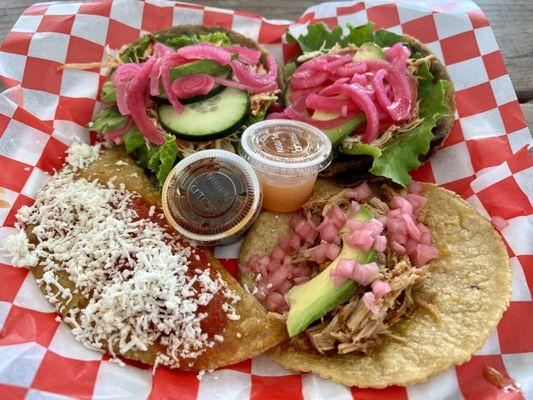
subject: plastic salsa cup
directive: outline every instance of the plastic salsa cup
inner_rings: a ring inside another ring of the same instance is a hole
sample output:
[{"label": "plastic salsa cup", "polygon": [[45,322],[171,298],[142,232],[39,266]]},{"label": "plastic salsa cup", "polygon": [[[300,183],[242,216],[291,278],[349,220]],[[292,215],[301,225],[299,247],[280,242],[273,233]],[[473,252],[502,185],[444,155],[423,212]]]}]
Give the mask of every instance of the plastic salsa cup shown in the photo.
[{"label": "plastic salsa cup", "polygon": [[263,194],[263,207],[270,210],[281,212],[290,212],[299,209],[311,196],[318,174],[330,164],[332,147],[329,138],[320,130],[308,124],[297,121],[272,119],[263,121],[252,125],[245,130],[241,138],[240,154],[252,165],[260,180]]},{"label": "plastic salsa cup", "polygon": [[237,155],[224,150],[204,150],[189,156],[179,162],[169,174],[163,186],[162,195],[162,204],[164,213],[170,225],[183,236],[202,245],[228,244],[238,240],[240,236],[246,232],[260,212],[262,199],[259,181],[252,167],[243,159]]}]

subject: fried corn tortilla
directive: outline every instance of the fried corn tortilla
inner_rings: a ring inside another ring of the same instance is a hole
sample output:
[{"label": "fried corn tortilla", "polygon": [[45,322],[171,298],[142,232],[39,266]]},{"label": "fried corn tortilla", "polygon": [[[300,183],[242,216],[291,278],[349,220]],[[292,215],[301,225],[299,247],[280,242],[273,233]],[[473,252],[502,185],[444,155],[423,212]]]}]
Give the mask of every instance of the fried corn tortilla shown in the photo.
[{"label": "fried corn tortilla", "polygon": [[[241,316],[238,321],[228,320],[223,334],[224,340],[205,352],[195,359],[188,359],[180,365],[180,369],[189,370],[200,370],[213,369],[241,361],[262,353],[286,338],[286,330],[283,323],[277,319],[269,316],[257,300],[243,289],[237,280],[209,253],[210,262],[228,285],[241,299],[235,306],[237,314]],[[123,183],[129,191],[138,192],[145,201],[156,206],[160,206],[160,197],[154,186],[139,166],[118,148],[102,151],[99,159],[88,166],[79,176],[91,180],[97,179],[101,182],[106,182],[116,175],[115,184]],[[74,285],[64,270],[57,277],[62,286],[70,289],[73,294],[72,300],[68,302],[60,298],[60,303],[55,305],[56,309],[60,310],[63,317],[67,314],[69,309],[76,307],[84,308],[89,300],[77,294]],[[146,351],[129,351],[122,355],[116,347],[115,352],[127,359],[153,365],[158,354],[166,350],[158,344],[150,346]],[[43,265],[37,265],[31,271],[37,279],[41,279],[43,275]],[[46,294],[46,287],[42,283],[41,290]],[[55,287],[51,288],[52,295],[56,293]]]},{"label": "fried corn tortilla", "polygon": [[[511,290],[511,274],[507,254],[501,239],[489,222],[456,194],[431,184],[425,184],[423,193],[429,200],[420,215],[420,219],[432,232],[432,244],[439,249],[440,257],[430,262],[428,283],[435,295],[431,304],[436,313],[437,320],[419,307],[411,316],[392,327],[390,332],[404,340],[398,341],[388,337],[369,355],[353,354],[324,356],[316,353],[302,351],[290,345],[289,340],[272,349],[268,354],[277,362],[288,369],[315,373],[322,377],[351,386],[381,388],[392,385],[409,385],[425,381],[450,367],[467,362],[475,351],[483,345],[509,305]],[[253,227],[242,246],[240,262],[244,262],[253,254],[267,254],[277,242],[278,236],[287,232],[289,216],[263,213]]]}]

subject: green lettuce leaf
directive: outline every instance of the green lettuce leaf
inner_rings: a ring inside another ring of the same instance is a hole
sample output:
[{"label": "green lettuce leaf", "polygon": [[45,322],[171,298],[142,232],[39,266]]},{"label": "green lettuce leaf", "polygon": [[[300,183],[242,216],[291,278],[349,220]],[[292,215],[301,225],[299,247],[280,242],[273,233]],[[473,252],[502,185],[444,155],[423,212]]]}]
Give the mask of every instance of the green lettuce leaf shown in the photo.
[{"label": "green lettuce leaf", "polygon": [[160,162],[159,169],[157,173],[157,178],[161,186],[174,166],[178,157],[178,148],[176,144],[176,136],[167,134],[165,138],[166,141],[165,144],[161,145],[159,152],[159,158]]},{"label": "green lettuce leaf", "polygon": [[295,37],[287,30],[286,33],[286,38],[289,43],[298,43],[303,53],[306,53],[321,50],[326,50],[332,48],[335,44],[340,43],[343,36],[342,28],[338,26],[331,30],[323,23],[321,22],[315,24],[309,25],[306,34]]},{"label": "green lettuce leaf", "polygon": [[117,107],[112,107],[103,109],[88,126],[89,129],[96,132],[104,133],[115,130],[120,128],[126,123],[127,117],[121,115]]},{"label": "green lettuce leaf", "polygon": [[366,23],[368,24],[358,26],[354,26],[350,24],[347,25],[349,32],[347,36],[347,43],[351,43],[359,46],[366,42],[372,41],[374,37],[374,23]]},{"label": "green lettuce leaf", "polygon": [[202,34],[198,35],[194,34],[190,35],[179,35],[171,37],[163,37],[159,35],[155,34],[154,36],[154,40],[176,49],[184,46],[197,44],[201,42],[207,42],[214,43],[218,44],[222,46],[230,45],[231,42],[228,36],[225,32],[212,32],[214,33]]},{"label": "green lettuce leaf", "polygon": [[127,133],[122,136],[123,141],[125,149],[128,154],[132,153],[136,150],[141,149],[143,146],[146,147],[146,141],[144,137],[136,126],[133,126]]},{"label": "green lettuce leaf", "polygon": [[437,121],[440,117],[448,115],[449,111],[445,104],[445,93],[450,84],[448,81],[441,80],[431,87],[428,92],[426,97],[420,102],[420,117],[424,119],[420,124],[401,134],[388,141],[384,146],[380,157],[375,158],[370,172],[375,175],[386,177],[397,183],[406,186],[410,184],[412,180],[408,172],[420,166],[419,156],[427,153],[430,147],[430,143],[434,136],[432,130],[435,126]]},{"label": "green lettuce leaf", "polygon": [[[150,171],[156,177],[158,182],[162,186],[166,178],[176,163],[178,156],[178,149],[175,136],[168,133],[165,137],[165,143],[159,146],[155,145],[151,145],[149,147],[141,145],[137,147],[135,152],[138,163],[144,168]],[[124,139],[126,145],[126,140],[134,140],[137,146],[139,139],[132,135],[132,139]]]},{"label": "green lettuce leaf", "polygon": [[374,24],[370,22],[364,25],[356,26],[347,23],[348,34],[344,35],[341,27],[338,26],[330,30],[324,23],[320,22],[315,24],[309,25],[306,34],[295,37],[288,30],[286,33],[286,38],[289,43],[298,43],[303,54],[311,52],[331,49],[336,43],[342,46],[346,46],[352,44],[359,46],[366,42],[373,42],[382,47],[389,47],[396,43],[405,41],[401,36],[389,31],[383,30],[374,31]]},{"label": "green lettuce leaf", "polygon": [[111,81],[106,81],[103,85],[101,90],[100,97],[101,101],[108,103],[115,103],[116,101],[116,89]]},{"label": "green lettuce leaf", "polygon": [[120,59],[124,62],[130,62],[139,63],[143,56],[151,40],[150,36],[146,35],[141,38],[135,43],[127,47],[125,51],[120,55]]}]

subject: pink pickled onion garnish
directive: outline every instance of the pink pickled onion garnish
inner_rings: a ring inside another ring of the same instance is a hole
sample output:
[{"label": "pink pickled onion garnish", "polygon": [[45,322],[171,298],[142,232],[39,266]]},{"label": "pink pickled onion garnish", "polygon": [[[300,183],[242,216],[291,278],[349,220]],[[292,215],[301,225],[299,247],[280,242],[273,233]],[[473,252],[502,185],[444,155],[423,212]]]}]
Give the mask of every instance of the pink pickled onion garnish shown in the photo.
[{"label": "pink pickled onion garnish", "polygon": [[214,46],[208,45],[191,45],[189,46],[185,46],[178,49],[177,52],[180,56],[189,60],[206,59],[212,60],[222,65],[227,65],[231,60],[231,53],[222,48]]},{"label": "pink pickled onion garnish", "polygon": [[182,65],[188,62],[188,61],[178,54],[168,54],[164,56],[161,62],[160,70],[161,74],[161,78],[166,95],[168,100],[173,107],[176,112],[180,114],[183,110],[183,107],[172,89],[172,85],[170,79],[170,69],[175,66]]},{"label": "pink pickled onion garnish", "polygon": [[347,197],[350,199],[353,199],[359,202],[365,200],[374,193],[366,181],[355,188],[353,188],[347,191],[345,195]]},{"label": "pink pickled onion garnish", "polygon": [[379,270],[378,265],[374,262],[366,264],[359,264],[357,263],[352,272],[352,279],[361,285],[366,286],[373,282],[376,278]]},{"label": "pink pickled onion garnish", "polygon": [[268,72],[264,75],[260,75],[254,72],[239,61],[234,59],[230,64],[232,68],[235,75],[239,82],[252,86],[267,86],[276,83],[278,68],[276,60],[272,55],[268,55],[266,59],[266,63],[268,68]]},{"label": "pink pickled onion garnish", "polygon": [[397,67],[400,68],[405,68],[407,60],[411,54],[410,50],[407,47],[400,43],[396,43],[391,47],[384,52],[387,59]]},{"label": "pink pickled onion garnish", "polygon": [[309,259],[309,260],[314,261],[318,263],[321,263],[325,261],[327,256],[328,248],[328,244],[324,243],[320,243],[319,245],[305,250],[303,251],[303,255]]},{"label": "pink pickled onion garnish", "polygon": [[[376,107],[368,95],[368,93],[356,84],[345,85],[347,84],[343,84],[339,85],[331,85],[327,94],[342,94],[350,97],[358,108],[364,112],[367,120],[366,129],[362,140],[366,143],[370,143],[377,138],[379,131],[379,120]],[[322,94],[325,94],[323,90]]]},{"label": "pink pickled onion garnish", "polygon": [[315,93],[311,93],[305,100],[305,103],[308,108],[316,110],[333,111],[337,112],[341,111],[343,107],[346,107],[346,116],[348,110],[352,110],[356,109],[356,107],[351,100],[347,99],[335,98],[323,96]]},{"label": "pink pickled onion garnish", "polygon": [[261,56],[260,51],[255,50],[245,47],[234,45],[236,46],[226,46],[222,48],[231,53],[237,54],[239,60],[245,64],[254,65],[258,63]]},{"label": "pink pickled onion garnish", "polygon": [[375,303],[376,298],[372,292],[367,292],[362,296],[362,300],[365,305],[369,311],[375,315],[379,313],[379,308]]},{"label": "pink pickled onion garnish", "polygon": [[375,89],[376,97],[381,107],[385,109],[390,106],[392,102],[387,95],[387,91],[384,85],[384,80],[387,76],[387,70],[381,69],[375,73],[373,81]]},{"label": "pink pickled onion garnish", "polygon": [[328,80],[329,76],[326,72],[317,72],[309,70],[301,73],[301,75],[293,75],[290,84],[291,90],[300,89],[307,89],[312,88],[318,86],[322,84]]},{"label": "pink pickled onion garnish", "polygon": [[330,120],[319,121],[303,115],[297,111],[293,107],[289,107],[284,110],[285,115],[290,119],[302,121],[310,124],[320,129],[327,129],[341,125],[354,116],[356,112],[348,112],[347,117],[338,117],[334,119]]},{"label": "pink pickled onion garnish", "polygon": [[361,74],[365,72],[366,72],[367,68],[366,63],[363,61],[360,61],[356,62],[352,62],[345,64],[341,67],[337,68],[336,73],[338,76],[343,77],[351,77],[355,74]]},{"label": "pink pickled onion garnish", "polygon": [[184,98],[184,99],[209,93],[212,89],[215,83],[215,79],[211,76],[207,74],[192,74],[194,75],[185,76],[181,78],[176,79],[172,84],[172,91],[180,98]]},{"label": "pink pickled onion garnish", "polygon": [[410,118],[410,115],[413,104],[411,83],[410,82],[410,77],[405,70],[397,67],[387,61],[372,59],[366,61],[369,68],[373,70],[385,69],[387,72],[387,79],[392,89],[394,101],[386,108],[394,121],[401,121]]},{"label": "pink pickled onion garnish", "polygon": [[153,45],[153,52],[157,60],[152,69],[150,76],[150,95],[154,96],[158,96],[160,92],[159,81],[161,74],[161,66],[164,56],[175,53],[173,49],[161,43],[158,42]]},{"label": "pink pickled onion garnish", "polygon": [[141,70],[141,66],[138,64],[130,63],[126,63],[118,67],[111,77],[111,80],[116,90],[116,96],[117,104],[119,111],[122,115],[129,115],[129,111],[127,103],[127,98],[128,88],[131,82],[139,72]]},{"label": "pink pickled onion garnish", "polygon": [[149,77],[153,66],[156,60],[154,58],[150,58],[140,66],[140,69],[129,85],[126,99],[128,108],[131,116],[136,125],[149,142],[160,145],[165,143],[165,139],[163,133],[156,128],[155,122],[148,117],[146,106],[147,97],[149,90]]},{"label": "pink pickled onion garnish", "polygon": [[348,279],[352,278],[353,271],[356,265],[356,261],[353,259],[349,259],[341,258],[338,263],[336,267],[331,269],[329,272],[329,276],[333,279],[335,286],[338,286]]},{"label": "pink pickled onion garnish", "polygon": [[390,286],[387,282],[381,280],[377,280],[372,283],[372,291],[374,294],[376,298],[378,298],[382,297],[388,293],[392,290]]}]

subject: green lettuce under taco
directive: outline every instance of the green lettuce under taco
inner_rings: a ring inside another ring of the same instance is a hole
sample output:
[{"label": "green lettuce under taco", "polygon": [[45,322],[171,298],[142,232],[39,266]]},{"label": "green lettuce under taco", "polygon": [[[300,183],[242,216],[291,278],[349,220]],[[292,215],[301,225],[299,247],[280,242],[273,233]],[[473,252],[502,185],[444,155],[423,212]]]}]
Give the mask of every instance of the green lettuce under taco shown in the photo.
[{"label": "green lettuce under taco", "polygon": [[352,182],[368,172],[376,176],[388,178],[397,183],[407,186],[411,181],[408,171],[417,167],[428,158],[433,150],[442,144],[452,128],[455,110],[453,86],[443,65],[430,49],[409,35],[400,35],[384,30],[375,31],[372,23],[355,27],[348,24],[345,30],[337,26],[331,31],[322,23],[308,26],[307,33],[297,36],[287,32],[286,36],[287,42],[298,44],[300,51],[296,58],[284,67],[286,86],[283,98],[286,109],[278,117],[305,121],[323,130],[334,144],[334,161],[322,176],[335,177],[339,181]]},{"label": "green lettuce under taco", "polygon": [[281,85],[280,73],[275,59],[254,41],[238,33],[219,27],[199,25],[182,25],[143,36],[140,40],[119,50],[116,56],[101,64],[110,67],[109,79],[103,85],[99,96],[105,106],[89,125],[89,129],[124,147],[126,151],[162,185],[169,172],[179,160],[196,151],[211,148],[220,148],[233,151],[238,144],[240,133],[250,124],[264,119],[268,108],[277,100]]}]

